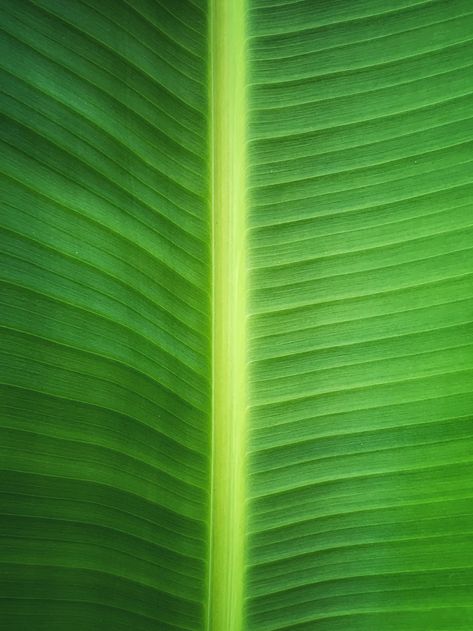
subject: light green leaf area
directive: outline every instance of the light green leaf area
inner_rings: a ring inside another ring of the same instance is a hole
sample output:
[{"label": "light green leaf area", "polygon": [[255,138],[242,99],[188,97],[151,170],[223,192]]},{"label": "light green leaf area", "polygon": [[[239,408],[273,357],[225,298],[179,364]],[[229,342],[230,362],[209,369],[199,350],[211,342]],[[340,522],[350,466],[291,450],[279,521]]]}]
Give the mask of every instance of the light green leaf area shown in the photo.
[{"label": "light green leaf area", "polygon": [[0,0],[1,216],[0,629],[7,631],[472,631],[473,620],[473,6],[469,0],[239,0],[59,0]]},{"label": "light green leaf area", "polygon": [[249,426],[249,469],[248,630],[465,631],[473,626],[472,380],[473,376],[473,241],[472,6],[467,2],[306,2],[255,2],[250,15],[251,50],[250,63],[252,116],[250,130],[250,310],[251,406]]}]

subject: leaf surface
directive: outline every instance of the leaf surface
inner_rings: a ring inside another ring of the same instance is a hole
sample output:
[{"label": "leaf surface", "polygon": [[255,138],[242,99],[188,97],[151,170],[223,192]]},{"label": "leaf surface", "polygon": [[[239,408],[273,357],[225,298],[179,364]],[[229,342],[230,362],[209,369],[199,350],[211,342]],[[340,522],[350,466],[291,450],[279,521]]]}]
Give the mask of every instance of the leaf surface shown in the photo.
[{"label": "leaf surface", "polygon": [[0,0],[1,142],[1,486],[0,492],[1,629],[41,631],[134,629],[233,631],[469,631],[472,627],[473,292],[472,7],[467,0],[418,1],[210,0],[122,0],[116,1]]}]

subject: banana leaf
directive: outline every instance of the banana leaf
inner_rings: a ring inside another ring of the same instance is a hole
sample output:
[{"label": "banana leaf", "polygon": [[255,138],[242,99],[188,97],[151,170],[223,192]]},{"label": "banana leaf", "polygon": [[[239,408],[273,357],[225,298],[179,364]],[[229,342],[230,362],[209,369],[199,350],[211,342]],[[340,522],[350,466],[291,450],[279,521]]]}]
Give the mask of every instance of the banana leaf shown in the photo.
[{"label": "banana leaf", "polygon": [[1,207],[0,630],[14,631],[472,631],[473,618],[473,4],[465,0],[0,0]]}]

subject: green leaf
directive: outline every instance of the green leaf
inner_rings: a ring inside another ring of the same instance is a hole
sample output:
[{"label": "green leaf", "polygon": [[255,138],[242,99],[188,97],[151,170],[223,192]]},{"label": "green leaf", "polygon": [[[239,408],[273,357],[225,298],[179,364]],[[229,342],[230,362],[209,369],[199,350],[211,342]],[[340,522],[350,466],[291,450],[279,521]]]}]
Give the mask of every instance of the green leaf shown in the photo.
[{"label": "green leaf", "polygon": [[233,0],[0,0],[1,143],[1,339],[0,627],[6,631],[151,631],[470,631],[473,625],[473,254],[472,4],[467,0]]}]

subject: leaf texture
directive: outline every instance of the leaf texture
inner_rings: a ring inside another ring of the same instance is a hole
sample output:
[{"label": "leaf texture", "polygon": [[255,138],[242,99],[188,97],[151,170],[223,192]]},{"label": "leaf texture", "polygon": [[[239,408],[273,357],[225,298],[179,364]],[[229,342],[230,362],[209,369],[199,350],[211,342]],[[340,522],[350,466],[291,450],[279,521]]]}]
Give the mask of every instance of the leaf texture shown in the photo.
[{"label": "leaf texture", "polygon": [[[472,54],[473,5],[467,0],[213,0],[1,0],[1,244],[0,629],[7,631],[121,630],[202,631],[470,631],[473,626],[473,327],[473,107]],[[225,628],[210,614],[221,607],[229,614]],[[220,18],[228,8],[238,18],[238,27]],[[233,223],[237,241],[217,236]],[[232,537],[240,537],[242,559],[234,555]],[[215,400],[224,390],[229,414]]]},{"label": "leaf texture", "polygon": [[473,16],[468,2],[269,2],[253,0],[250,10],[250,126],[249,139],[251,206],[249,213],[251,401],[249,451],[250,498],[247,596],[250,631],[406,629],[411,631],[470,630],[472,623],[472,463],[473,273],[471,68]]},{"label": "leaf texture", "polygon": [[202,629],[205,602],[209,480],[209,293],[210,263],[207,179],[206,15],[202,7],[189,2],[62,2],[58,0],[2,2],[2,185],[4,209],[2,216],[2,349],[1,494],[2,629],[122,629]]}]

